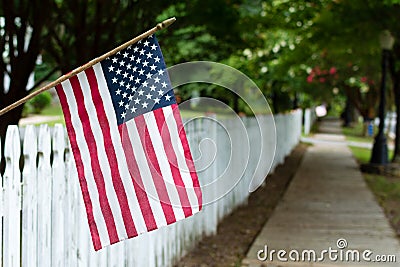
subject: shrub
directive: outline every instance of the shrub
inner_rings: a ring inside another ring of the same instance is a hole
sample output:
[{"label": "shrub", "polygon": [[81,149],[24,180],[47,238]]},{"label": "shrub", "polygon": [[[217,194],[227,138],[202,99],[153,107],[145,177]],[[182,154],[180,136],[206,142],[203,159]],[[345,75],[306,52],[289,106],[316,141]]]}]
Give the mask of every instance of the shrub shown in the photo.
[{"label": "shrub", "polygon": [[25,105],[25,109],[30,110],[34,113],[38,114],[45,108],[51,104],[52,97],[50,92],[46,91],[36,96],[28,101]]}]

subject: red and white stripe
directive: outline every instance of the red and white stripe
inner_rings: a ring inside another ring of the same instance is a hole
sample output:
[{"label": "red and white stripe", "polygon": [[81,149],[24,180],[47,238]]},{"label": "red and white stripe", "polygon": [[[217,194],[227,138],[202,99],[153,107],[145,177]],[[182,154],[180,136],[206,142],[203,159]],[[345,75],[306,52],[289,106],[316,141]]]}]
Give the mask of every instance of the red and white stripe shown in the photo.
[{"label": "red and white stripe", "polygon": [[83,195],[95,251],[124,239],[133,237],[183,219],[199,211],[202,205],[200,187],[178,109],[176,104],[146,113],[118,126],[109,90],[100,63],[64,82],[56,87],[62,105]]}]

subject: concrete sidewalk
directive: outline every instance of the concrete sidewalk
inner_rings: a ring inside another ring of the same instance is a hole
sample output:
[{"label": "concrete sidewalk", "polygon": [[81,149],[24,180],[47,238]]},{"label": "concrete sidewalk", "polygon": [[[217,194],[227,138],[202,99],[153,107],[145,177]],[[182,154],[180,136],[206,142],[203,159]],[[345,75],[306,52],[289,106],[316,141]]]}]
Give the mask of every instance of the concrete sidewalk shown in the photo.
[{"label": "concrete sidewalk", "polygon": [[[383,211],[376,201],[372,193],[367,186],[349,149],[344,142],[344,137],[341,133],[339,121],[325,121],[320,128],[321,133],[314,137],[321,142],[317,142],[307,150],[300,166],[287,191],[271,217],[252,245],[246,257],[241,266],[400,266],[400,243],[385,216]],[[384,263],[372,262],[379,257],[392,258],[392,254],[397,258],[395,263]],[[286,250],[279,255],[287,262],[278,260],[277,251],[273,255],[273,262],[269,261],[271,250]],[[371,259],[371,263],[363,260],[363,252],[366,259]],[[360,255],[360,262],[354,262],[358,255]],[[268,255],[264,253],[268,247]],[[313,250],[316,254],[314,262]],[[298,251],[298,261],[291,260],[297,258]],[[324,249],[328,251],[323,254]]]}]

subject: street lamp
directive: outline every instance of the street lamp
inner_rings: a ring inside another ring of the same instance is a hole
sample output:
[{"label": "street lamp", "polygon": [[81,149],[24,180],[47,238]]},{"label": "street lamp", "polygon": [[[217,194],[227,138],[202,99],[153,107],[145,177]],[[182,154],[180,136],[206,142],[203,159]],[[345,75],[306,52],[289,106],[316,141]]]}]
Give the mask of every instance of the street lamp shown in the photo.
[{"label": "street lamp", "polygon": [[381,84],[380,93],[379,116],[380,121],[379,124],[379,131],[375,139],[375,140],[370,161],[371,164],[388,164],[388,150],[386,137],[384,132],[385,124],[385,116],[386,94],[386,79],[390,56],[392,48],[394,43],[394,39],[389,31],[386,30],[381,33],[380,38],[380,43],[382,50],[382,69]]}]

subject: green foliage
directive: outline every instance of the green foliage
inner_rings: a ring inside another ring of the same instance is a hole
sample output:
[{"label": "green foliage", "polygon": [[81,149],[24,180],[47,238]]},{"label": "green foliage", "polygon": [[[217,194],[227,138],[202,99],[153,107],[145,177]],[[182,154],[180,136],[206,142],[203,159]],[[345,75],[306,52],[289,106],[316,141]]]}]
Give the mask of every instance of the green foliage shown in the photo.
[{"label": "green foliage", "polygon": [[24,109],[24,114],[26,115],[30,113],[40,114],[42,110],[49,106],[51,104],[52,98],[51,93],[47,91],[38,95],[31,99],[25,104]]},{"label": "green foliage", "polygon": [[[273,106],[275,111],[284,111],[292,108],[295,101],[303,108],[327,102],[337,115],[347,95],[364,115],[375,109],[378,87],[359,82],[364,77],[378,85],[380,69],[380,50],[378,40],[379,32],[383,29],[390,29],[395,35],[400,35],[400,26],[397,22],[400,0],[386,0],[382,1],[368,0],[337,1],[327,0],[301,0],[297,1],[277,0],[266,1],[258,0],[204,0],[182,1],[149,0],[137,1],[67,1],[57,0],[50,5],[49,21],[42,38],[46,41],[41,48],[44,63],[42,69],[38,69],[38,76],[44,77],[47,69],[58,67],[64,73],[113,48],[118,44],[153,26],[157,22],[173,16],[177,17],[177,22],[167,29],[157,33],[168,66],[183,62],[198,60],[206,60],[222,62],[240,70],[254,80]],[[190,85],[178,89],[183,100],[190,99],[197,91],[202,96],[214,97],[242,112],[246,112],[246,106],[234,96],[214,86]],[[307,78],[316,67],[327,70],[335,67],[338,77],[318,83],[308,83]],[[397,60],[394,65],[399,65]]]}]

